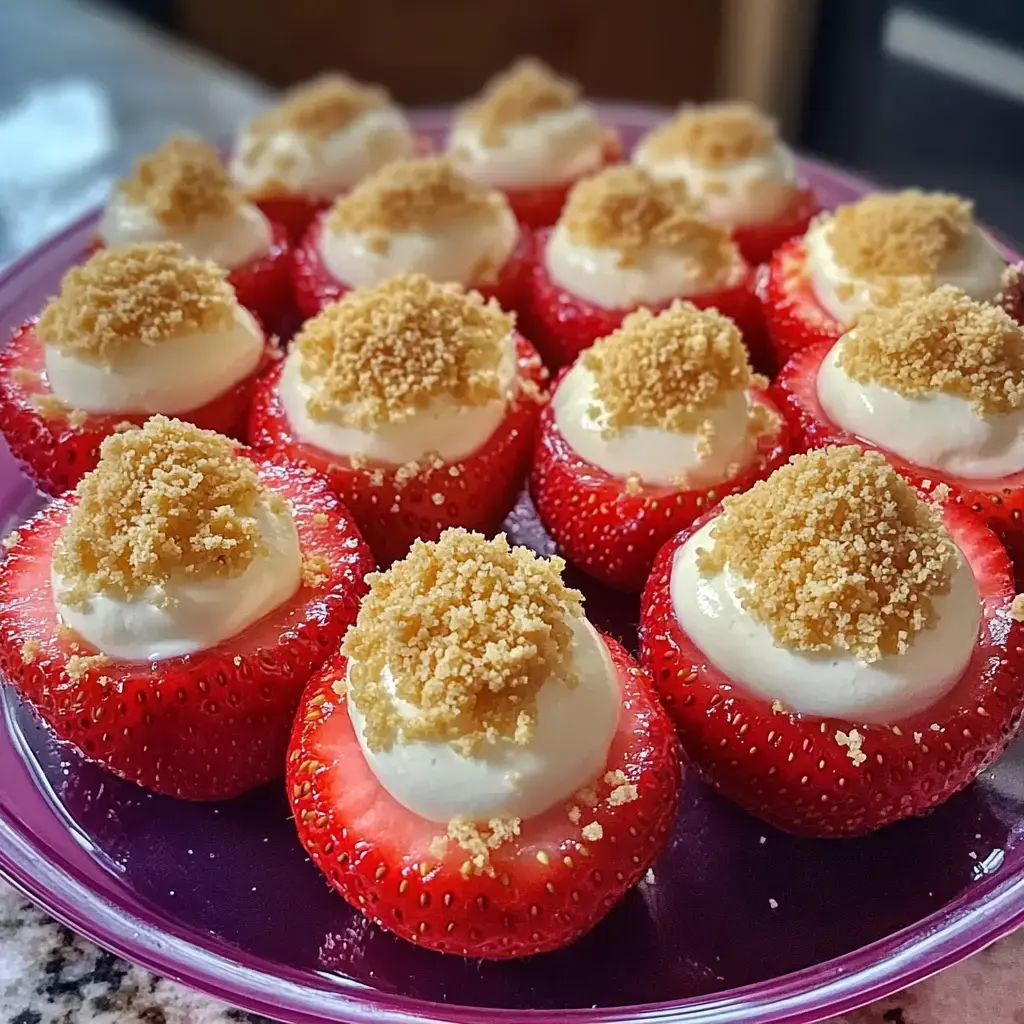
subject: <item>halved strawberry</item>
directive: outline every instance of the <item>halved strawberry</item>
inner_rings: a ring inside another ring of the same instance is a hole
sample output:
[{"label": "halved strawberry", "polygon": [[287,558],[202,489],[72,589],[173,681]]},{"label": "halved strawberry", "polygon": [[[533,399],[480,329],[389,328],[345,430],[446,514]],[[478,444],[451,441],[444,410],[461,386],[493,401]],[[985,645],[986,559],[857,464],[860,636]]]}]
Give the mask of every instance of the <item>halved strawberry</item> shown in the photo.
[{"label": "halved strawberry", "polygon": [[292,303],[291,263],[291,249],[287,231],[280,223],[272,222],[273,234],[270,249],[265,253],[229,271],[228,280],[234,289],[239,302],[257,316],[272,332],[277,333],[279,324],[290,314]]},{"label": "halved strawberry", "polygon": [[61,738],[120,776],[156,791],[191,800],[225,800],[280,776],[295,709],[309,676],[334,652],[355,616],[373,560],[351,517],[324,480],[281,458],[256,457],[262,484],[284,496],[293,512],[304,556],[322,556],[328,564],[327,578],[316,586],[303,583],[293,597],[240,634],[198,654],[152,662],[104,661],[74,679],[67,672],[69,658],[99,653],[56,619],[51,579],[52,548],[75,502],[74,496],[55,500],[19,529],[0,571],[0,670]]},{"label": "halved strawberry", "polygon": [[[568,194],[575,182],[575,180],[555,185],[502,190],[506,196],[513,211],[522,225],[532,229],[544,228],[555,224],[560,215]],[[616,133],[609,129],[607,133],[600,167],[594,168],[595,172],[602,167],[622,162],[622,146]]]},{"label": "halved strawberry", "polygon": [[[902,818],[923,813],[945,801],[999,755],[1016,732],[1024,706],[1024,625],[1010,615],[1015,592],[1010,562],[999,540],[972,514],[953,504],[944,511],[944,522],[973,570],[982,601],[982,626],[968,667],[949,693],[927,711],[879,725],[791,713],[745,691],[742,685],[724,675],[681,629],[672,607],[669,578],[675,553],[684,542],[719,511],[715,510],[663,547],[644,593],[640,627],[642,664],[651,672],[666,708],[677,725],[686,754],[706,782],[756,816],[786,831],[807,836],[834,837],[863,835]],[[856,731],[865,760],[860,764],[841,740]],[[828,659],[822,662],[822,686],[828,686]]]},{"label": "halved strawberry", "polygon": [[[329,303],[338,299],[349,290],[349,286],[333,276],[323,263],[318,244],[326,212],[315,218],[294,253],[292,275],[295,301],[304,320],[313,317]],[[525,279],[530,267],[532,244],[529,231],[522,228],[517,245],[504,265],[500,268],[496,281],[491,284],[472,284],[467,286],[477,291],[486,298],[495,297],[504,310],[515,311],[519,307]]]},{"label": "halved strawberry", "polygon": [[805,233],[812,218],[817,215],[821,208],[814,191],[808,187],[799,191],[785,209],[770,221],[737,225],[733,231],[733,237],[746,261],[755,266],[769,261],[776,250],[789,240]]},{"label": "halved strawberry", "polygon": [[[534,341],[546,364],[553,369],[571,363],[584,350],[619,327],[623,319],[633,309],[601,307],[563,289],[553,281],[547,269],[545,256],[550,230],[537,232],[533,249],[532,266],[526,280],[523,299],[522,327]],[[755,368],[760,369],[764,358],[760,304],[754,290],[755,270],[744,263],[742,277],[730,287],[694,295],[681,296],[700,308],[714,308],[734,320],[742,332]],[[646,307],[656,312],[668,307],[672,300]]]},{"label": "halved strawberry", "polygon": [[281,194],[283,195],[254,200],[256,204],[273,224],[283,230],[290,244],[298,245],[314,218],[329,207],[329,201],[317,200],[298,194]]},{"label": "halved strawberry", "polygon": [[482,447],[457,463],[430,462],[414,467],[360,461],[357,466],[295,437],[279,396],[280,367],[274,369],[260,381],[253,398],[249,430],[250,443],[256,448],[281,451],[325,474],[350,509],[381,566],[405,555],[414,539],[436,540],[447,527],[461,526],[490,535],[496,531],[520,494],[528,470],[539,413],[546,396],[547,374],[530,342],[517,338],[520,379],[529,383],[510,404],[502,423]]},{"label": "halved strawberry", "polygon": [[[559,431],[551,404],[543,412],[531,473],[530,492],[540,518],[567,561],[612,587],[633,592],[642,589],[658,552],[664,543],[723,497],[746,490],[784,464],[791,452],[789,427],[780,416],[777,429],[759,439],[754,463],[740,474],[716,487],[698,490],[681,490],[666,486],[643,485],[632,493],[625,482],[578,455]],[[757,399],[777,413],[776,405],[765,392],[755,392]]]},{"label": "halved strawberry", "polygon": [[[44,351],[36,336],[34,321],[29,321],[16,330],[7,346],[0,353],[0,429],[12,453],[41,490],[54,496],[74,487],[85,473],[95,468],[99,457],[99,444],[123,423],[142,424],[148,419],[149,413],[94,414],[62,409],[53,397],[45,378]],[[208,403],[177,416],[201,427],[240,439],[244,436],[249,408],[257,378],[278,359],[279,354],[274,344],[268,341],[262,360],[254,372]]]},{"label": "halved strawberry", "polygon": [[764,324],[776,367],[780,367],[796,352],[817,342],[836,341],[843,332],[843,328],[824,308],[816,298],[806,270],[806,252],[802,238],[793,238],[779,248],[759,276],[757,290],[762,306]]},{"label": "halved strawberry", "polygon": [[607,761],[607,773],[621,772],[636,791],[635,800],[609,800],[610,791],[623,783],[596,779],[593,807],[581,802],[570,818],[570,803],[560,803],[540,816],[522,821],[520,834],[490,853],[491,873],[465,873],[466,853],[453,842],[439,855],[436,840],[446,827],[414,815],[392,798],[369,768],[358,742],[341,691],[346,669],[345,659],[339,655],[309,685],[298,713],[288,756],[287,788],[300,838],[315,863],[345,899],[379,925],[418,945],[463,956],[498,959],[526,956],[566,946],[594,926],[633,884],[639,881],[664,844],[677,810],[680,786],[678,750],[671,723],[659,705],[648,678],[615,640],[605,639],[622,686],[623,708]]},{"label": "halved strawberry", "polygon": [[982,518],[1003,542],[1019,572],[1024,571],[1024,471],[997,479],[967,479],[932,469],[916,466],[892,451],[841,428],[829,419],[818,398],[817,379],[819,369],[832,347],[831,342],[821,342],[810,346],[795,354],[784,367],[773,385],[772,391],[780,407],[792,424],[795,446],[800,451],[832,445],[856,445],[864,449],[880,452],[893,467],[920,490],[930,494],[941,485],[948,489],[946,500],[963,505]]}]

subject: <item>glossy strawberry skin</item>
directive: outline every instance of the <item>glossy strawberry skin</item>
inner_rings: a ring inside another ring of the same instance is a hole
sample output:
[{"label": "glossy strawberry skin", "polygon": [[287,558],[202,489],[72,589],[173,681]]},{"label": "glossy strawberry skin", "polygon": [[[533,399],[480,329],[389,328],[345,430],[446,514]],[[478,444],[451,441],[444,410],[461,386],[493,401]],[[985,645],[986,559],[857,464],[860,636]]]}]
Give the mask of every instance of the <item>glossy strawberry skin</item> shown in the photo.
[{"label": "glossy strawberry skin", "polygon": [[270,248],[267,252],[231,270],[227,278],[234,289],[240,303],[256,315],[264,325],[273,331],[291,311],[292,301],[291,265],[292,261],[291,247],[286,229],[281,224],[272,222],[273,235]]},{"label": "glossy strawberry skin", "polygon": [[770,221],[736,226],[733,232],[733,236],[745,260],[754,266],[768,262],[776,250],[791,239],[804,235],[812,218],[820,212],[821,207],[813,190],[805,187],[797,193],[788,207]]},{"label": "glossy strawberry skin", "polygon": [[780,367],[795,353],[813,344],[828,341],[834,343],[843,332],[843,328],[821,305],[814,294],[806,268],[806,252],[802,238],[794,238],[782,245],[759,274],[757,288],[762,307],[764,324],[776,369]]},{"label": "glossy strawberry skin", "polygon": [[[760,438],[754,463],[740,475],[716,487],[698,490],[678,490],[671,487],[643,486],[637,494],[628,493],[625,482],[576,454],[559,430],[550,403],[543,414],[531,472],[530,491],[539,516],[564,557],[583,571],[615,589],[641,591],[660,547],[723,497],[746,490],[781,466],[791,454],[789,427],[780,416],[777,430]],[[775,405],[763,391],[757,397],[775,412]]]},{"label": "glossy strawberry skin", "polygon": [[1024,565],[1024,471],[994,480],[967,479],[914,465],[893,452],[845,430],[832,422],[820,404],[817,392],[817,377],[819,368],[833,346],[830,342],[823,342],[808,347],[792,357],[780,373],[772,388],[776,400],[791,424],[797,449],[804,450],[832,445],[856,445],[864,449],[880,452],[894,468],[920,490],[930,494],[941,485],[948,489],[948,500],[963,505],[982,518],[997,535],[1007,549],[1019,573]]},{"label": "glossy strawberry skin", "polygon": [[480,449],[458,462],[427,466],[403,481],[402,466],[367,463],[357,467],[294,436],[279,395],[280,366],[262,378],[254,396],[250,422],[250,443],[257,449],[278,451],[326,475],[354,516],[379,563],[384,566],[405,555],[414,539],[437,540],[446,527],[461,526],[490,535],[496,532],[521,491],[528,472],[537,423],[545,395],[547,375],[533,347],[524,339],[518,338],[519,378],[534,385],[529,392],[523,391],[510,403],[503,422]]},{"label": "glossy strawberry skin", "polygon": [[[535,237],[531,270],[526,279],[521,321],[522,327],[534,341],[546,364],[553,370],[573,362],[582,351],[618,328],[631,309],[618,308],[606,309],[579,297],[558,286],[552,279],[547,269],[545,255],[550,232],[541,230]],[[713,307],[736,322],[742,333],[756,368],[762,369],[764,351],[760,304],[754,292],[755,270],[745,265],[742,278],[731,287],[684,298],[701,308]],[[671,301],[646,307],[656,312],[668,307]]]},{"label": "glossy strawberry skin", "polygon": [[[647,679],[617,642],[606,640],[623,689],[623,715],[608,756],[607,771],[622,770],[637,790],[637,799],[613,807],[608,804],[609,783],[597,780],[597,807],[581,807],[583,817],[574,825],[568,814],[569,801],[522,823],[520,835],[491,853],[494,874],[461,875],[466,854],[453,842],[441,857],[429,847],[446,826],[421,819],[393,800],[373,775],[358,744],[347,709],[333,684],[344,678],[345,660],[339,655],[310,683],[297,716],[288,758],[287,789],[300,839],[314,862],[346,900],[377,924],[409,941],[437,951],[478,958],[507,959],[563,948],[593,927],[643,875],[664,844],[677,812],[680,787],[678,747],[672,728]],[[602,839],[585,841],[580,829],[595,820],[603,827]]]},{"label": "glossy strawberry skin", "polygon": [[[319,241],[326,213],[315,218],[293,255],[292,277],[295,302],[303,319],[312,318],[331,302],[336,301],[349,290],[349,286],[336,279],[325,266],[319,250]],[[509,258],[499,271],[497,279],[492,285],[469,285],[486,298],[495,298],[504,310],[514,311],[519,308],[525,280],[531,261],[532,246],[530,233],[525,229],[520,232],[519,242]]]},{"label": "glossy strawberry skin", "polygon": [[[931,810],[970,782],[1003,751],[1017,731],[1024,705],[1024,625],[1011,618],[1010,609],[1015,594],[1010,560],[995,536],[972,514],[953,504],[945,509],[944,521],[974,570],[982,601],[982,628],[968,667],[950,692],[928,711],[880,726],[772,710],[771,702],[750,694],[718,670],[680,628],[671,604],[670,576],[673,557],[685,540],[718,512],[717,508],[661,550],[643,597],[640,628],[642,662],[654,679],[666,709],[675,722],[687,757],[704,781],[762,820],[793,834],[827,838],[865,835],[892,822]],[[858,767],[835,738],[838,731],[848,733],[854,728],[863,736],[862,749],[868,759]]]},{"label": "glossy strawberry skin", "polygon": [[316,200],[297,194],[292,194],[257,200],[256,204],[276,228],[280,228],[291,245],[298,245],[315,217],[331,205],[326,201]]},{"label": "glossy strawberry skin", "polygon": [[[142,424],[149,418],[148,414],[85,414],[82,423],[74,424],[65,416],[43,416],[32,398],[51,394],[42,380],[45,372],[43,347],[36,337],[34,323],[28,322],[16,330],[7,346],[0,353],[0,429],[12,453],[35,483],[45,493],[56,495],[73,488],[85,473],[96,467],[100,443],[123,423]],[[177,414],[179,418],[235,438],[244,437],[249,408],[257,380],[279,357],[274,344],[268,343],[260,364],[255,371],[224,393],[197,409]]]},{"label": "glossy strawberry skin", "polygon": [[[59,736],[114,773],[149,789],[190,800],[225,800],[276,778],[283,773],[286,747],[296,706],[311,675],[336,649],[356,614],[373,561],[349,514],[322,478],[307,475],[303,469],[278,458],[258,462],[263,485],[282,494],[292,508],[303,554],[326,556],[330,567],[327,581],[315,587],[303,583],[292,598],[238,635],[198,654],[152,662],[112,661],[92,669],[76,682],[65,673],[69,656],[97,653],[73,632],[62,630],[56,618],[50,575],[53,545],[72,507],[73,498],[55,500],[21,528],[0,570],[0,670]],[[29,661],[22,656],[26,643],[38,651]]]}]

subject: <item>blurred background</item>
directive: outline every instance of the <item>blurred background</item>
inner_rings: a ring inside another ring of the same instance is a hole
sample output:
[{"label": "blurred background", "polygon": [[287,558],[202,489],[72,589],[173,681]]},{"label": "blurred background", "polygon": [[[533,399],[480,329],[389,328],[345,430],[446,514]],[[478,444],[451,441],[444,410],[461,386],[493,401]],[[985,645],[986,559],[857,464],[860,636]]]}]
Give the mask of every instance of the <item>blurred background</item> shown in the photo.
[{"label": "blurred background", "polygon": [[534,53],[581,81],[591,96],[667,105],[722,96],[749,98],[773,114],[799,148],[886,182],[948,188],[976,198],[980,215],[1012,239],[1024,240],[1024,163],[1024,19],[1015,0],[559,0],[144,0],[0,0],[0,265],[103,199],[111,179],[129,168],[136,154],[157,144],[170,131],[186,128],[227,143],[237,125],[270,100],[276,90],[330,66],[387,86],[400,101],[414,106],[450,103],[476,91],[485,79],[522,53]]}]

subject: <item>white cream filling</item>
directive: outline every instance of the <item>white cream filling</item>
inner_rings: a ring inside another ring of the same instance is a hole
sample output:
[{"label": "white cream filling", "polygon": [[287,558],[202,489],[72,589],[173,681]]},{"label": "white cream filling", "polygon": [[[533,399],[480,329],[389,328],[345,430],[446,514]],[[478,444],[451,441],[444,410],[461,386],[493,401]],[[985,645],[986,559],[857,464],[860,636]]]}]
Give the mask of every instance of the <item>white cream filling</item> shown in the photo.
[{"label": "white cream filling", "polygon": [[202,217],[187,230],[172,230],[158,220],[146,206],[130,199],[119,190],[112,197],[103,213],[97,229],[100,239],[108,246],[170,241],[180,243],[189,256],[211,260],[229,269],[233,269],[267,253],[272,245],[272,229],[269,221],[254,204],[241,203],[230,216],[223,218]]},{"label": "white cream filling", "polygon": [[898,455],[917,466],[968,479],[994,479],[1024,470],[1024,408],[1007,413],[982,416],[961,396],[938,392],[922,397],[908,397],[874,382],[861,383],[849,377],[839,363],[846,335],[834,346],[822,363],[817,376],[818,398],[826,415],[836,425]]},{"label": "white cream filling", "polygon": [[412,155],[415,145],[413,133],[404,114],[396,107],[383,107],[367,111],[324,139],[314,138],[293,130],[282,131],[267,139],[243,128],[230,164],[230,175],[243,190],[256,194],[269,187],[278,187],[289,193],[300,194],[316,199],[328,200],[349,189],[364,176],[388,162]]},{"label": "white cream filling", "polygon": [[300,584],[302,559],[297,531],[289,511],[274,513],[263,500],[254,511],[264,545],[244,571],[234,577],[215,577],[193,580],[180,573],[161,586],[152,586],[131,599],[103,593],[91,598],[86,608],[67,606],[60,597],[67,588],[63,576],[51,565],[51,576],[56,610],[61,620],[107,658],[131,661],[153,661],[194,654],[235,636],[293,596]]},{"label": "white cream filling", "polygon": [[421,273],[440,283],[452,281],[465,285],[476,283],[481,268],[497,271],[505,264],[515,247],[519,237],[518,222],[506,203],[496,217],[463,218],[430,230],[418,230],[389,233],[387,250],[377,251],[373,232],[336,231],[325,222],[317,244],[324,266],[333,277],[349,286],[376,286],[389,278],[402,273]]},{"label": "white cream filling", "polygon": [[757,441],[748,431],[750,400],[746,391],[740,390],[728,392],[721,403],[703,414],[713,430],[708,440],[709,450],[702,456],[698,449],[703,447],[696,433],[675,433],[659,428],[628,426],[609,436],[604,436],[608,419],[607,409],[598,396],[595,375],[578,360],[562,379],[552,398],[556,426],[568,444],[578,455],[616,477],[626,478],[635,473],[648,485],[673,486],[683,474],[687,487],[696,488],[710,487],[734,476],[752,461]]},{"label": "white cream filling", "polygon": [[[537,696],[536,722],[531,742],[524,746],[505,739],[485,746],[478,754],[468,757],[456,752],[449,744],[433,741],[396,742],[386,751],[372,751],[365,742],[365,719],[350,698],[347,702],[353,725],[370,770],[394,799],[419,817],[442,824],[460,816],[480,823],[495,817],[535,818],[602,776],[620,715],[621,693],[617,672],[602,639],[586,619],[573,619],[572,663],[580,683],[570,690],[561,680],[550,680],[542,686]],[[410,718],[416,710],[406,702],[396,701],[398,713]],[[394,695],[394,678],[385,670],[384,683]]]},{"label": "white cream filling", "polygon": [[262,331],[251,313],[239,305],[233,324],[225,330],[188,332],[150,346],[135,345],[120,353],[113,363],[94,362],[63,352],[52,345],[44,345],[44,360],[47,379],[54,396],[69,407],[95,413],[164,413],[169,415],[188,412],[206,404],[252,373],[261,361],[265,343]]},{"label": "white cream filling", "polygon": [[660,304],[677,297],[692,296],[730,286],[738,280],[743,268],[738,262],[714,281],[704,280],[704,269],[694,255],[678,249],[651,247],[641,252],[625,266],[621,265],[621,253],[614,248],[595,247],[574,242],[565,226],[559,223],[551,233],[544,255],[547,271],[554,283],[574,295],[603,308],[627,308],[643,304]]},{"label": "white cream filling", "polygon": [[[837,263],[830,239],[833,220],[825,215],[814,220],[805,237],[806,267],[815,296],[828,313],[842,325],[850,326],[860,314],[874,304],[873,293],[879,285],[879,280],[853,276]],[[993,239],[974,223],[960,245],[942,260],[934,276],[936,285],[950,284],[959,288],[977,301],[992,301],[1002,289],[1001,279],[1006,263]]]},{"label": "white cream filling", "polygon": [[460,405],[450,400],[437,400],[401,422],[383,424],[371,431],[345,425],[334,420],[314,420],[308,412],[308,402],[317,392],[317,382],[302,379],[300,354],[294,346],[285,360],[279,386],[281,402],[292,429],[299,439],[337,456],[359,455],[371,460],[400,466],[433,452],[449,463],[464,458],[481,448],[498,428],[505,417],[508,401],[517,388],[518,368],[515,340],[511,335],[506,342],[498,372],[501,397],[479,406]]},{"label": "white cream filling", "polygon": [[702,202],[705,214],[710,219],[720,223],[744,225],[770,221],[785,210],[798,190],[796,182],[796,161],[792,152],[782,141],[776,141],[768,152],[749,157],[721,167],[704,167],[685,154],[653,157],[643,140],[633,154],[633,161],[657,178],[685,181],[691,194]]},{"label": "white cream filling", "polygon": [[586,104],[579,104],[566,109],[544,114],[526,123],[508,125],[504,130],[504,139],[500,145],[490,147],[483,141],[478,124],[461,119],[457,120],[448,139],[448,154],[457,168],[473,180],[498,188],[513,189],[562,184],[572,181],[600,167],[603,161],[604,132],[595,110]]},{"label": "white cream filling", "polygon": [[776,645],[768,628],[742,607],[737,594],[744,581],[728,568],[714,576],[704,576],[697,567],[697,549],[711,547],[713,520],[700,529],[676,551],[671,569],[670,590],[674,613],[680,626],[703,653],[735,685],[767,701],[780,700],[788,711],[809,715],[834,717],[865,724],[888,724],[925,710],[947,694],[967,667],[980,628],[980,597],[973,571],[958,550],[949,593],[935,599],[937,626],[917,634],[905,654],[887,655],[869,665],[844,652],[805,653]]}]

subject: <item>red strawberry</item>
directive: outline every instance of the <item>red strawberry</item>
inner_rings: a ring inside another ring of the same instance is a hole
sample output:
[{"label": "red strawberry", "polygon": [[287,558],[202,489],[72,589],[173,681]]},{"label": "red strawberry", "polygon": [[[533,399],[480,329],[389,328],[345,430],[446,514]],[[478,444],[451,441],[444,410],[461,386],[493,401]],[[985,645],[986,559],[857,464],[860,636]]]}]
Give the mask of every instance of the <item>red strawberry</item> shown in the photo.
[{"label": "red strawberry", "polygon": [[290,244],[298,245],[313,219],[330,205],[327,201],[316,200],[297,194],[260,199],[256,200],[256,204],[273,224],[283,229]]},{"label": "red strawberry", "polygon": [[[536,236],[533,252],[533,264],[526,281],[523,303],[523,328],[534,340],[546,364],[553,369],[573,362],[580,352],[619,327],[623,319],[632,309],[606,309],[579,297],[558,286],[549,275],[544,256],[550,232],[541,230]],[[701,308],[713,307],[736,322],[742,332],[756,369],[764,362],[760,305],[754,291],[755,271],[745,266],[743,277],[735,286],[684,298]],[[648,306],[654,313],[668,307],[671,302]]]},{"label": "red strawberry", "polygon": [[787,208],[770,221],[736,226],[733,232],[734,239],[747,262],[755,266],[769,261],[776,250],[786,242],[805,233],[811,220],[821,209],[813,190],[806,187],[797,193]]},{"label": "red strawberry", "polygon": [[[305,319],[313,317],[329,303],[338,299],[349,290],[349,286],[334,278],[323,264],[318,244],[326,212],[316,217],[294,253],[292,276],[295,299],[301,316]],[[518,309],[531,256],[531,236],[525,229],[520,232],[518,244],[498,274],[498,278],[492,285],[469,285],[486,298],[494,297],[504,309],[511,311]]]},{"label": "red strawberry", "polygon": [[802,238],[794,238],[780,247],[765,268],[758,281],[758,291],[762,304],[764,323],[776,366],[781,367],[792,354],[809,345],[822,341],[836,341],[844,329],[821,305],[815,296],[806,271],[806,253]]},{"label": "red strawberry", "polygon": [[240,303],[252,312],[266,325],[276,331],[278,324],[289,314],[292,301],[291,270],[291,256],[290,245],[286,229],[279,223],[272,223],[273,234],[271,246],[267,253],[231,270],[227,279],[234,289]]},{"label": "red strawberry", "polygon": [[[46,400],[52,398],[45,380],[43,347],[36,337],[33,321],[20,326],[0,355],[0,428],[12,453],[41,490],[56,495],[74,487],[85,473],[96,467],[100,443],[123,423],[143,424],[149,414],[93,414],[47,407]],[[253,373],[207,404],[179,417],[198,425],[238,439],[244,435],[248,411],[257,379],[279,357],[276,348],[268,342],[262,362]]]},{"label": "red strawberry", "polygon": [[385,565],[405,555],[414,539],[436,540],[446,527],[459,526],[493,535],[517,499],[528,471],[533,442],[547,375],[533,347],[521,336],[518,340],[520,378],[533,384],[511,403],[502,424],[480,449],[458,462],[407,468],[388,464],[360,463],[357,467],[295,437],[279,397],[280,368],[275,368],[262,379],[253,398],[249,434],[255,448],[279,450],[325,474],[351,510],[379,563]]},{"label": "red strawberry", "polygon": [[[410,941],[435,950],[480,958],[501,959],[525,956],[566,946],[594,926],[644,873],[663,846],[678,806],[680,775],[677,746],[669,720],[657,702],[648,679],[616,641],[606,641],[621,682],[624,710],[606,762],[608,772],[622,772],[636,789],[636,799],[611,806],[609,793],[622,782],[596,781],[596,806],[578,806],[583,816],[571,821],[567,803],[522,822],[520,835],[491,852],[492,873],[463,874],[466,855],[454,842],[439,857],[434,839],[446,829],[411,813],[388,794],[368,767],[336,683],[345,679],[345,659],[339,655],[309,684],[297,717],[288,758],[287,788],[300,838],[314,861],[344,898],[376,923]],[[600,839],[585,839],[582,830],[595,821],[600,827]]]},{"label": "red strawberry", "polygon": [[324,556],[330,568],[327,580],[316,586],[303,584],[291,599],[240,634],[198,654],[152,662],[111,661],[97,665],[75,680],[66,673],[69,657],[98,653],[57,622],[49,570],[54,543],[74,503],[74,496],[54,501],[20,528],[0,572],[0,669],[62,739],[120,776],[157,791],[192,800],[224,800],[280,776],[293,717],[303,688],[311,675],[336,648],[355,616],[373,561],[350,516],[324,480],[283,459],[262,458],[258,470],[265,487],[283,494],[293,510],[303,554]]},{"label": "red strawberry", "polygon": [[[1024,681],[1021,676],[1024,626],[1010,615],[1014,591],[1011,563],[999,541],[975,516],[952,504],[944,512],[944,521],[973,570],[982,599],[982,627],[970,664],[950,693],[929,710],[882,726],[775,711],[770,702],[744,692],[742,687],[721,673],[679,627],[668,590],[673,556],[683,542],[717,513],[717,509],[662,548],[644,594],[641,615],[641,660],[655,680],[666,708],[676,723],[688,758],[708,783],[758,817],[786,831],[807,836],[832,837],[863,835],[899,819],[929,811],[970,782],[1001,753],[1016,731],[1024,706]],[[866,760],[859,765],[836,734],[848,735],[857,731]]]},{"label": "red strawberry", "polygon": [[[608,585],[622,590],[639,591],[644,585],[656,555],[664,543],[724,496],[744,491],[785,463],[791,453],[789,427],[781,418],[777,430],[760,438],[755,463],[735,478],[712,489],[679,490],[668,487],[645,486],[631,494],[624,479],[612,475],[575,453],[559,430],[550,404],[543,413],[531,474],[530,491],[539,517],[567,560]],[[764,392],[758,392],[758,399],[775,411],[775,404]]]},{"label": "red strawberry", "polygon": [[[555,185],[503,190],[515,215],[523,226],[533,229],[548,227],[552,225],[558,220],[568,194],[575,182],[573,181]],[[604,148],[602,166],[619,163],[622,159],[622,151],[618,136],[609,130]]]},{"label": "red strawberry", "polygon": [[797,450],[854,444],[864,449],[880,452],[897,471],[922,491],[929,493],[941,485],[948,489],[948,500],[964,505],[980,516],[1002,541],[1019,571],[1024,567],[1024,471],[1005,477],[991,480],[969,479],[914,465],[893,452],[846,431],[829,420],[818,399],[817,378],[819,368],[832,347],[831,342],[822,342],[808,347],[794,355],[785,366],[773,386],[775,398],[791,423]]}]

